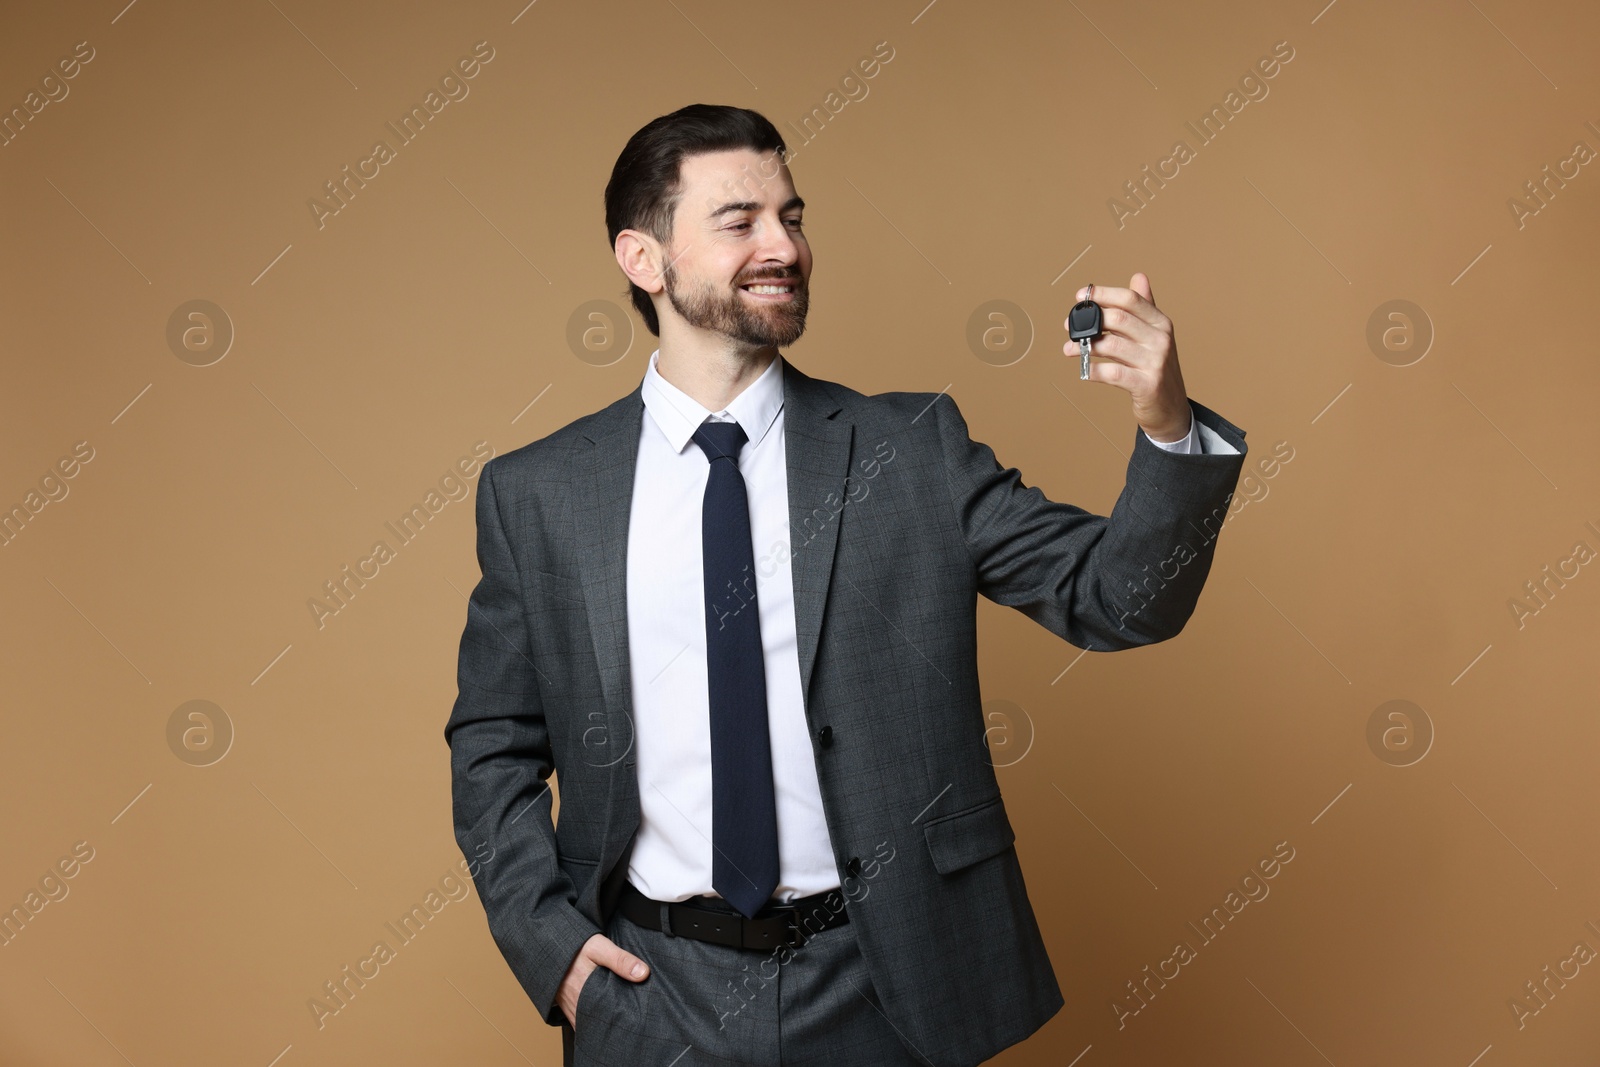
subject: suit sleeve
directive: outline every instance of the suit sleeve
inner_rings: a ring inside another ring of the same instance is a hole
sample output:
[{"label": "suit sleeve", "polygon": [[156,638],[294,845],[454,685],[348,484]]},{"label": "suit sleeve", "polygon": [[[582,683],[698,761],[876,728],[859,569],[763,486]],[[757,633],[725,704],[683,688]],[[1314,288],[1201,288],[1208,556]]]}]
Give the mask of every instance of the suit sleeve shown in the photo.
[{"label": "suit sleeve", "polygon": [[973,440],[955,400],[946,394],[933,403],[955,520],[970,550],[978,591],[994,602],[1016,608],[1074,646],[1101,652],[1157,643],[1177,635],[1193,613],[1210,567],[1216,543],[1247,451],[1242,430],[1191,399],[1195,420],[1236,451],[1225,454],[1181,454],[1161,449],[1137,428],[1125,485],[1109,517],[1097,515],[1075,506],[1050,500],[1037,488],[1024,485],[1017,469],[1002,466],[989,446]]},{"label": "suit sleeve", "polygon": [[1233,454],[1241,451],[1230,443],[1217,431],[1202,423],[1194,415],[1194,402],[1190,401],[1192,418],[1189,430],[1185,437],[1173,442],[1158,442],[1151,439],[1151,443],[1168,452],[1179,454]]},{"label": "suit sleeve", "polygon": [[548,1024],[557,1025],[566,1019],[557,1000],[560,983],[582,944],[600,929],[575,907],[576,889],[559,864],[548,779],[555,767],[523,608],[521,586],[499,512],[492,459],[482,470],[476,498],[477,554],[482,576],[470,597],[458,659],[458,695],[444,733],[451,755],[454,832],[484,906],[492,936],[520,984]]}]

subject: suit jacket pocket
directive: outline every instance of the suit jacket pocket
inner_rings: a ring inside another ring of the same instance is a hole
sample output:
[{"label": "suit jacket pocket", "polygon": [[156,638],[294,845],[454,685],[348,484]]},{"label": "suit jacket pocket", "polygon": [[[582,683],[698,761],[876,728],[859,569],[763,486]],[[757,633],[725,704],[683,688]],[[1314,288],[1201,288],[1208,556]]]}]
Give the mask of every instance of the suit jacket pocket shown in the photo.
[{"label": "suit jacket pocket", "polygon": [[997,796],[974,807],[938,817],[926,823],[924,829],[925,839],[935,868],[942,874],[950,874],[1002,852],[1014,842],[1015,834],[1010,824],[1001,798]]}]

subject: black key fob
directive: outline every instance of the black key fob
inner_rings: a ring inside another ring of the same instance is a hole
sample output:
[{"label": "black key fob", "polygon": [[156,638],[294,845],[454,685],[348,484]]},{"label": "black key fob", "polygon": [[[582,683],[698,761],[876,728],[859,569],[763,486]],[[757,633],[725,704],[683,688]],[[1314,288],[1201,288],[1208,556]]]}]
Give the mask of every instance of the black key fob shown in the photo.
[{"label": "black key fob", "polygon": [[1092,300],[1085,300],[1077,303],[1070,310],[1068,318],[1069,340],[1078,341],[1099,337],[1102,332],[1102,308]]},{"label": "black key fob", "polygon": [[1090,380],[1092,340],[1102,335],[1102,308],[1092,300],[1082,300],[1070,309],[1068,319],[1069,339],[1079,343],[1081,360],[1080,367],[1080,380]]}]

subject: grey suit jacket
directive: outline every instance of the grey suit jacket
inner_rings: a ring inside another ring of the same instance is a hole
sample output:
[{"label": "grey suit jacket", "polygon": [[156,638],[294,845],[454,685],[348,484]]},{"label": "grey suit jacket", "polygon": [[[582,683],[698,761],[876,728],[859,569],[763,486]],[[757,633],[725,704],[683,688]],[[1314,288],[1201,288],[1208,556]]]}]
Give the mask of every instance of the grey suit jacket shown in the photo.
[{"label": "grey suit jacket", "polygon": [[[1108,518],[1048,499],[976,441],[949,395],[899,392],[871,396],[806,375],[787,360],[783,367],[791,563],[802,688],[827,823],[856,937],[887,1016],[910,1044],[937,1065],[973,1064],[1030,1035],[1064,1004],[1024,884],[1013,833],[986,746],[977,663],[976,596],[1014,607],[1073,645],[1102,652],[1149,644],[1178,635],[1196,605],[1246,452],[1243,431],[1193,400],[1194,416],[1240,451],[1231,455],[1178,455],[1159,449],[1137,430],[1124,488]],[[639,387],[617,402],[486,464],[476,494],[477,552],[482,578],[471,595],[459,650],[458,695],[444,732],[451,750],[454,832],[475,879],[495,941],[532,1002],[551,1025],[563,1023],[557,988],[583,941],[602,929],[621,887],[641,810],[634,762],[625,585],[627,544],[631,499],[643,403]],[[560,824],[552,822],[551,773],[560,787]]]}]

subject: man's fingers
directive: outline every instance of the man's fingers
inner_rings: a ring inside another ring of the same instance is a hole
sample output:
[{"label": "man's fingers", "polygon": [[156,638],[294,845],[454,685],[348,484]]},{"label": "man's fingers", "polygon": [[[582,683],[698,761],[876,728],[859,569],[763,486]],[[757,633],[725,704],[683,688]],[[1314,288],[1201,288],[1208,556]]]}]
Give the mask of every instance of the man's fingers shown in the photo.
[{"label": "man's fingers", "polygon": [[1154,329],[1159,329],[1164,317],[1160,311],[1140,293],[1133,289],[1095,284],[1093,298],[1103,309],[1114,308],[1123,311],[1130,317]]},{"label": "man's fingers", "polygon": [[1136,312],[1118,308],[1105,308],[1102,315],[1102,325],[1104,333],[1120,335],[1146,347],[1156,346],[1162,336],[1161,330],[1155,325],[1141,317]]},{"label": "man's fingers", "polygon": [[648,977],[648,965],[641,959],[625,950],[609,939],[605,939],[603,944],[597,944],[594,959],[617,974],[636,982]]},{"label": "man's fingers", "polygon": [[[1115,326],[1107,322],[1101,336],[1093,339],[1091,348],[1092,356],[1102,357],[1145,369],[1150,368],[1158,359],[1148,344],[1156,336],[1147,325],[1139,324],[1135,327]],[[1062,350],[1068,357],[1077,357],[1080,353],[1078,342],[1069,340]]]},{"label": "man's fingers", "polygon": [[[1104,309],[1111,308],[1121,309],[1154,329],[1159,329],[1165,317],[1146,296],[1134,289],[1094,284],[1092,299]],[[1080,287],[1076,299],[1081,300],[1086,298],[1084,294],[1087,287]],[[1136,274],[1134,278],[1136,282],[1143,274]],[[1144,287],[1148,289],[1148,279]]]},{"label": "man's fingers", "polygon": [[[1147,346],[1157,343],[1161,336],[1161,330],[1135,313],[1114,305],[1102,304],[1102,331],[1105,336],[1120,335]],[[1070,332],[1070,319],[1065,319],[1062,326]],[[1101,288],[1098,284],[1095,288],[1096,295],[1100,293]],[[1100,341],[1096,339],[1097,346]]]},{"label": "man's fingers", "polygon": [[[1123,338],[1107,335],[1094,340],[1091,351],[1091,380],[1108,381],[1129,389],[1138,379],[1131,374],[1147,371],[1148,353],[1140,346]],[[1063,351],[1075,365],[1080,357],[1080,350],[1076,342],[1070,342],[1063,347]],[[1096,368],[1106,368],[1105,373],[1096,375]]]},{"label": "man's fingers", "polygon": [[1090,380],[1110,384],[1126,390],[1131,390],[1130,374],[1132,369],[1126,364],[1111,359],[1103,360],[1091,360]]}]

